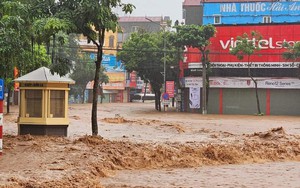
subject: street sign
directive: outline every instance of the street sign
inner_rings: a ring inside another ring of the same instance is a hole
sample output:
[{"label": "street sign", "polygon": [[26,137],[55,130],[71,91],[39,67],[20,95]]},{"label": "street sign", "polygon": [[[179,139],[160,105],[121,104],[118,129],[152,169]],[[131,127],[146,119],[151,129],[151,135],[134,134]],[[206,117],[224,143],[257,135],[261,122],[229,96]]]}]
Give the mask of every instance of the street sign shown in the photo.
[{"label": "street sign", "polygon": [[162,97],[164,101],[165,100],[169,100],[169,94],[167,93],[163,93]]},{"label": "street sign", "polygon": [[170,105],[170,100],[163,100],[162,103],[164,105]]},{"label": "street sign", "polygon": [[0,79],[0,100],[3,100],[4,98],[4,83],[3,79]]}]

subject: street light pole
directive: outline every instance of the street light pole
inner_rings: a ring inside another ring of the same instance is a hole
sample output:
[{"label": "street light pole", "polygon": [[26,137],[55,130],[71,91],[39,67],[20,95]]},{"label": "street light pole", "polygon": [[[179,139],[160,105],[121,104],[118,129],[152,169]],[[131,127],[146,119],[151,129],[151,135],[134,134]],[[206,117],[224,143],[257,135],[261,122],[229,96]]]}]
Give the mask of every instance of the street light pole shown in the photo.
[{"label": "street light pole", "polygon": [[[165,27],[164,27],[160,24],[157,23],[150,19],[146,17],[144,18],[154,24],[159,25],[163,30],[163,43],[164,59],[163,64],[164,68],[163,75],[163,91],[165,94],[166,90],[166,42]],[[164,112],[165,110],[165,104],[164,106]]]},{"label": "street light pole", "polygon": [[164,68],[163,77],[164,78],[163,81],[164,82],[163,87],[163,91],[166,92],[166,42],[165,31],[165,27],[164,27],[161,25],[146,17],[144,18],[154,24],[159,25],[163,30],[163,43],[164,59],[163,64]]},{"label": "street light pole", "polygon": [[165,32],[165,28],[164,30],[164,35],[163,33],[164,37],[163,35],[164,39],[164,42],[163,40],[164,46],[163,48],[164,52],[164,63],[163,61],[164,65],[164,81],[163,79],[164,83],[164,92],[166,92],[166,41]]}]

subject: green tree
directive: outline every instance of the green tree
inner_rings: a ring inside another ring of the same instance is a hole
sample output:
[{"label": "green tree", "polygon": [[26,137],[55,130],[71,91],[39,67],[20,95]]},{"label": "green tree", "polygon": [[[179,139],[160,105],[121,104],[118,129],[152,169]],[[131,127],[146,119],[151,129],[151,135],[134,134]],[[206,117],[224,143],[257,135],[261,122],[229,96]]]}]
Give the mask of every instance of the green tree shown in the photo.
[{"label": "green tree", "polygon": [[85,93],[85,91],[87,83],[93,79],[94,67],[94,65],[92,61],[89,56],[85,54],[83,57],[78,57],[78,58],[75,62],[75,64],[72,72],[70,75],[70,77],[74,80],[76,84],[70,88],[73,95],[79,95],[83,96],[82,99],[82,103],[84,103]]},{"label": "green tree", "polygon": [[[124,43],[122,47],[122,51],[118,51],[117,57],[124,63],[126,70],[130,72],[137,71],[138,75],[144,80],[149,81],[155,94],[155,108],[161,112],[160,98],[162,85],[164,84],[163,72],[164,68],[164,61],[166,61],[166,76],[170,75],[169,73],[171,72],[170,67],[171,65],[175,65],[179,62],[176,62],[177,57],[176,54],[176,49],[171,44],[169,38],[170,33],[166,32],[154,33],[146,33],[143,32],[139,33],[133,33],[130,38]],[[169,50],[165,52],[165,56],[163,50],[164,42],[166,42],[166,49]],[[171,79],[168,76],[167,79]]]},{"label": "green tree", "polygon": [[28,7],[23,4],[13,1],[2,1],[0,4],[0,58],[1,62],[0,67],[0,77],[4,78],[6,88],[8,93],[7,104],[7,113],[9,113],[10,99],[13,83],[14,76],[13,71],[14,67],[19,67],[19,62],[25,62],[26,53],[30,50],[30,40],[28,29],[28,25],[29,21],[27,15]]},{"label": "green tree", "polygon": [[[299,61],[300,59],[300,43],[298,42],[297,41],[294,45],[290,45],[290,44],[286,42],[285,41],[284,46],[287,49],[285,50],[287,51],[283,52],[282,57],[287,60],[295,61]],[[300,78],[300,73],[299,76]]]},{"label": "green tree", "polygon": [[133,5],[129,4],[122,3],[121,0],[84,0],[86,1],[78,0],[58,0],[59,7],[59,11],[56,16],[60,18],[68,19],[72,23],[73,27],[72,32],[80,33],[87,37],[88,41],[92,42],[96,46],[97,52],[97,58],[95,64],[94,84],[93,89],[93,96],[92,115],[91,119],[92,123],[92,135],[98,135],[97,110],[98,97],[99,79],[100,72],[103,52],[103,48],[105,35],[105,31],[109,30],[116,31],[118,22],[117,24],[118,19],[117,15],[113,11],[114,8],[121,7],[124,13],[131,13],[134,7]]},{"label": "green tree", "polygon": [[100,103],[102,104],[104,98],[103,85],[104,84],[110,83],[109,82],[109,78],[105,73],[105,68],[102,66],[100,70],[99,81],[99,87],[101,99]]},{"label": "green tree", "polygon": [[68,42],[65,32],[70,31],[71,23],[64,19],[57,18],[51,15],[51,17],[41,18],[34,21],[33,26],[34,37],[34,41],[40,45],[45,43],[47,47],[47,52],[50,53],[51,48],[51,61],[52,63],[50,67],[52,73],[56,72],[60,75],[66,75],[70,70],[72,66],[70,59],[66,57],[66,49],[64,45]]},{"label": "green tree", "polygon": [[214,37],[216,32],[215,26],[211,25],[205,25],[201,26],[195,25],[181,25],[183,26],[177,25],[179,26],[175,26],[175,27],[177,31],[172,38],[173,43],[178,47],[182,47],[183,48],[185,46],[199,49],[200,53],[201,53],[202,71],[203,84],[202,95],[202,112],[203,114],[207,114],[208,91],[209,91],[209,74],[207,74],[207,68],[208,70],[210,66],[209,57],[209,52],[210,38]]},{"label": "green tree", "polygon": [[253,31],[252,31],[250,35],[250,36],[246,33],[245,33],[241,36],[237,36],[237,42],[238,40],[236,47],[234,47],[230,48],[230,53],[234,55],[240,60],[244,59],[245,56],[247,58],[248,66],[248,75],[254,83],[255,85],[255,90],[257,107],[258,115],[262,115],[260,105],[259,97],[258,93],[257,80],[252,76],[251,69],[252,62],[251,61],[251,56],[257,52],[260,51],[259,45],[256,45],[255,43],[263,38],[262,37],[259,32]]}]

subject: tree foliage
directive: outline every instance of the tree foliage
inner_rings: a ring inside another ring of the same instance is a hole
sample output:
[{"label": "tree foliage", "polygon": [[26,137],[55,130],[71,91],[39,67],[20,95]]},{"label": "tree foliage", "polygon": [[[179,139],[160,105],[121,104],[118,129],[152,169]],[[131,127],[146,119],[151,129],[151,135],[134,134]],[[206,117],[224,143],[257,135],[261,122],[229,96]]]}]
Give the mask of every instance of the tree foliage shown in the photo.
[{"label": "tree foliage", "polygon": [[[130,38],[124,43],[122,47],[122,51],[118,51],[117,57],[124,63],[126,70],[130,72],[134,71],[138,72],[138,75],[144,80],[149,81],[153,89],[156,96],[156,104],[160,104],[160,98],[162,85],[164,84],[164,78],[162,73],[164,72],[164,60],[166,63],[166,80],[174,80],[170,76],[171,71],[170,66],[173,65],[177,65],[178,61],[176,61],[177,56],[176,49],[170,42],[169,38],[171,34],[167,32],[151,33],[139,32],[141,33],[133,33]],[[164,41],[166,46],[166,51],[164,55]],[[161,110],[160,106],[156,106],[156,110]]]},{"label": "tree foliage", "polygon": [[[25,4],[23,4],[17,1],[1,1],[0,4],[0,58],[1,62],[0,67],[0,77],[4,78],[7,91],[9,96],[11,96],[12,89],[14,76],[13,71],[15,67],[20,68],[24,67],[27,63],[31,63],[32,59],[29,54],[34,52],[34,48],[31,44],[31,21],[28,15],[30,8]],[[9,113],[10,97],[8,97],[7,100],[7,113]],[[22,70],[22,72],[26,72],[29,70]]]},{"label": "tree foliage", "polygon": [[78,33],[82,34],[87,37],[88,41],[93,43],[97,49],[97,58],[95,64],[94,84],[93,89],[93,96],[92,115],[91,119],[92,125],[92,135],[98,135],[97,110],[98,97],[99,83],[99,78],[101,66],[103,52],[103,48],[105,35],[105,31],[111,30],[114,31],[117,29],[117,24],[118,19],[117,15],[113,11],[114,8],[121,7],[124,13],[131,13],[134,7],[133,5],[129,4],[122,3],[121,0],[84,0],[86,1],[78,0],[59,0],[58,3],[59,10],[56,16],[68,20],[72,25],[72,32]]},{"label": "tree foliage", "polygon": [[260,45],[256,45],[256,43],[262,39],[262,35],[259,33],[253,30],[249,36],[247,33],[245,33],[241,36],[237,36],[237,41],[238,41],[235,47],[231,47],[230,49],[230,53],[233,55],[234,55],[240,60],[244,59],[244,57],[246,57],[248,62],[248,75],[254,83],[255,85],[256,100],[257,106],[258,115],[262,115],[261,111],[259,98],[257,84],[257,80],[255,79],[254,78],[251,73],[251,68],[250,68],[252,63],[251,60],[251,56],[257,52],[258,52],[262,49],[259,48]]},{"label": "tree foliage", "polygon": [[283,58],[288,60],[297,61],[300,59],[300,43],[298,42],[297,41],[294,45],[290,45],[290,44],[286,42],[285,41],[284,46],[286,49],[286,51],[282,53]]},{"label": "tree foliage", "polygon": [[209,91],[209,74],[207,74],[207,69],[209,69],[210,65],[208,55],[209,57],[209,52],[210,38],[214,37],[216,32],[216,28],[212,25],[205,25],[201,26],[195,25],[178,25],[176,26],[175,26],[177,33],[173,35],[172,40],[175,45],[182,48],[187,47],[197,48],[200,52],[201,53],[202,71],[203,80],[202,99],[202,113],[205,114],[207,113],[208,91]]}]

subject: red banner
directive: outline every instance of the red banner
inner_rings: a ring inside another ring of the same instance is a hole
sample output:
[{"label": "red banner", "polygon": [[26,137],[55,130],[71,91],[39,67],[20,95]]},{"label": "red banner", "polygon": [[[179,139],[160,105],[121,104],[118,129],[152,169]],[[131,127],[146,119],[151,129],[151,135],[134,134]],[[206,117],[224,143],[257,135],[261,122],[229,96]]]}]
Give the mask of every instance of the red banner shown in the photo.
[{"label": "red banner", "polygon": [[137,81],[136,83],[137,77],[137,75],[135,71],[134,71],[130,73],[130,88],[136,88],[137,86]]},{"label": "red banner", "polygon": [[173,98],[174,96],[174,81],[166,81],[166,93],[168,93],[170,98]]},{"label": "red banner", "polygon": [[[257,53],[251,56],[251,62],[273,63],[276,62],[276,63],[287,62],[287,60],[283,59],[282,54],[287,49],[282,45],[286,42],[291,45],[300,42],[300,24],[277,24],[275,25],[240,25],[220,26],[216,26],[217,32],[215,37],[211,38],[211,44],[209,47],[210,51],[209,58],[211,63],[222,63],[247,62],[247,58],[240,60],[235,56],[229,53],[231,47],[235,47],[238,41],[236,40],[237,36],[241,36],[245,33],[247,33],[250,40],[254,41],[254,40],[251,36],[251,32],[254,31],[259,33],[263,38],[254,42],[261,50]],[[188,53],[185,57],[187,63],[197,62],[201,62],[199,50],[189,48]]]},{"label": "red banner", "polygon": [[[247,33],[249,37],[249,40],[254,40],[251,36],[252,31],[258,32],[263,38],[253,43],[261,49],[258,53],[262,55],[254,55],[250,58],[252,62],[287,62],[282,57],[282,53],[287,50],[283,47],[283,43],[286,42],[292,45],[296,42],[300,41],[300,24],[289,25],[291,24],[285,24],[283,25],[261,25],[229,26],[216,26],[217,31],[216,36],[211,39],[210,52],[211,53],[210,58],[211,62],[241,62],[237,57],[229,53],[230,47],[235,47],[238,41],[236,40],[237,36],[241,36],[245,33]],[[241,61],[247,62],[247,58],[243,58],[245,59]]]}]

